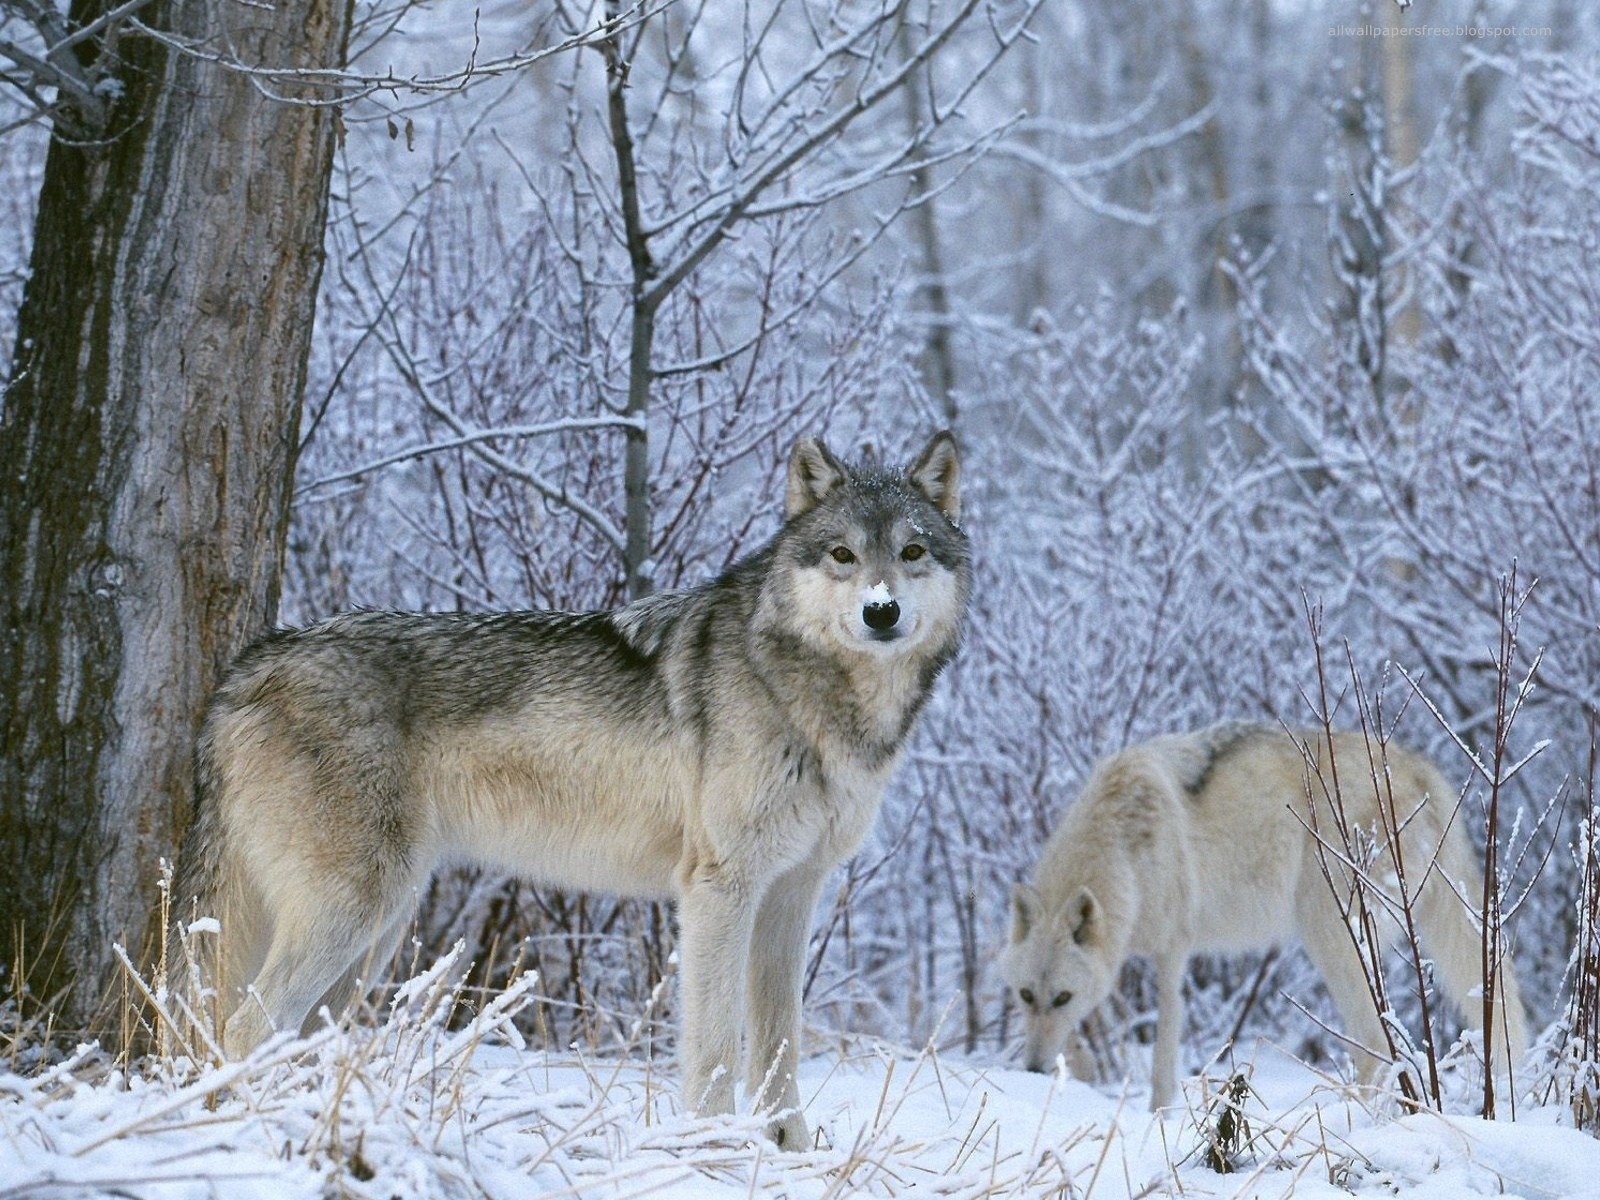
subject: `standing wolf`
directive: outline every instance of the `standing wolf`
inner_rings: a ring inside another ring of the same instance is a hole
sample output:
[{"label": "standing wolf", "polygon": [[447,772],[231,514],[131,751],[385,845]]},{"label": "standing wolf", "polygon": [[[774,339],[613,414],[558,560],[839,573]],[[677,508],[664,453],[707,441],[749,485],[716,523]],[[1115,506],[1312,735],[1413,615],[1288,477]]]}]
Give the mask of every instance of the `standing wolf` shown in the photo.
[{"label": "standing wolf", "polygon": [[[1262,950],[1297,936],[1322,976],[1352,1039],[1364,1048],[1385,1045],[1365,975],[1333,890],[1321,871],[1313,828],[1321,831],[1334,881],[1340,880],[1342,847],[1320,784],[1313,809],[1305,745],[1316,758],[1316,775],[1331,780],[1328,738],[1319,733],[1294,736],[1266,726],[1224,724],[1193,733],[1154,738],[1102,761],[1044,848],[1031,885],[1020,884],[1013,893],[1010,943],[1001,958],[1002,974],[1025,1010],[1027,1067],[1042,1071],[1067,1044],[1077,1054],[1077,1027],[1109,994],[1128,955],[1149,956],[1156,966],[1158,1007],[1151,1108],[1169,1103],[1175,1088],[1178,1046],[1183,1025],[1182,982],[1191,953]],[[1471,914],[1460,899],[1481,888],[1481,866],[1454,817],[1454,793],[1427,759],[1391,745],[1387,756],[1402,853],[1424,950],[1433,957],[1438,984],[1468,1022],[1480,1021],[1481,942]],[[1348,828],[1375,828],[1380,814],[1361,734],[1335,734],[1332,741]],[[1525,1045],[1523,1010],[1509,958],[1499,983],[1494,1056],[1504,1072],[1516,1064]],[[1370,1082],[1383,1064],[1358,1048],[1354,1057]],[[1383,853],[1371,869],[1375,881],[1392,872],[1393,863]]]},{"label": "standing wolf", "polygon": [[745,1036],[748,1091],[774,1110],[773,1138],[793,1149],[806,1141],[796,1082],[803,958],[815,904],[827,875],[856,850],[874,821],[887,782],[937,675],[956,650],[969,588],[968,542],[959,527],[958,454],[948,432],[935,436],[909,470],[845,466],[817,440],[799,440],[789,460],[785,525],[771,542],[710,583],[598,613],[517,612],[486,615],[361,613],[266,636],[238,659],[212,702],[197,748],[197,810],[182,857],[177,911],[220,917],[222,935],[213,968],[227,1009],[224,1043],[231,1056],[246,1053],[273,1029],[298,1029],[324,1002],[341,1008],[362,963],[391,953],[428,878],[445,863],[486,863],[550,885],[676,900],[680,928],[683,1084],[688,1105],[704,1113],[731,1111]]}]

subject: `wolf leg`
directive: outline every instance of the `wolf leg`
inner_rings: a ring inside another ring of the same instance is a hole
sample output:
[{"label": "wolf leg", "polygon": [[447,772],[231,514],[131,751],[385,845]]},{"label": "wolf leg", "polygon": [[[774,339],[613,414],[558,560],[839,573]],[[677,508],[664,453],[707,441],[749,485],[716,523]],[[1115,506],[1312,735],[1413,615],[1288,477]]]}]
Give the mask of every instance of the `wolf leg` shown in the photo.
[{"label": "wolf leg", "polygon": [[[1469,1027],[1481,1029],[1483,1022],[1483,940],[1475,905],[1470,909],[1440,872],[1448,871],[1458,886],[1481,887],[1481,869],[1459,831],[1452,829],[1439,856],[1438,868],[1429,875],[1420,890],[1416,912],[1425,952],[1433,959],[1438,984]],[[1527,1044],[1525,1012],[1509,950],[1498,964],[1493,1010],[1492,1067],[1501,1099],[1514,1098],[1514,1088]]]},{"label": "wolf leg", "polygon": [[250,993],[225,1023],[224,1046],[230,1058],[244,1057],[276,1030],[300,1030],[315,1004],[368,948],[366,931],[374,924],[369,914],[348,915],[326,910],[307,921],[295,921],[280,914],[264,965],[249,989]]},{"label": "wolf leg", "polygon": [[1309,876],[1305,886],[1316,891],[1300,900],[1297,916],[1300,935],[1308,955],[1324,981],[1342,1021],[1359,1080],[1372,1086],[1380,1081],[1387,1064],[1387,1040],[1378,1017],[1366,971],[1333,896],[1323,880]]},{"label": "wolf leg", "polygon": [[1089,1083],[1095,1083],[1099,1076],[1099,1064],[1084,1030],[1080,1027],[1072,1032],[1067,1041],[1064,1056],[1072,1078]]},{"label": "wolf leg", "polygon": [[827,874],[808,864],[791,871],[770,886],[759,907],[751,945],[751,963],[748,983],[749,1041],[746,1092],[758,1109],[784,1113],[769,1125],[769,1134],[781,1149],[807,1149],[808,1138],[797,1084],[803,975],[806,950],[817,900]]},{"label": "wolf leg", "polygon": [[755,893],[749,882],[715,866],[697,868],[678,902],[680,937],[684,1096],[690,1110],[704,1115],[733,1112],[752,932],[755,921]]},{"label": "wolf leg", "polygon": [[1187,955],[1183,953],[1168,953],[1157,958],[1158,1021],[1152,1075],[1151,1110],[1155,1111],[1171,1102],[1176,1088],[1177,1059],[1185,1018],[1182,986],[1187,964]]},{"label": "wolf leg", "polygon": [[409,918],[403,917],[393,921],[341,975],[312,1006],[301,1031],[308,1034],[319,1022],[321,1012],[325,1009],[336,1023],[354,1006],[370,993],[377,972],[383,969],[395,955],[404,937]]}]

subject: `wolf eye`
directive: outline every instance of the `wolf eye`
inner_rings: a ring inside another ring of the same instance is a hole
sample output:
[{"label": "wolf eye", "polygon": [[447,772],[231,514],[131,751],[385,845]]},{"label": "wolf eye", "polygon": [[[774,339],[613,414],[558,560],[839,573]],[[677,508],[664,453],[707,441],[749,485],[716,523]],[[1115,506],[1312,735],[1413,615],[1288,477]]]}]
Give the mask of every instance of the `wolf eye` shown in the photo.
[{"label": "wolf eye", "polygon": [[1052,1008],[1061,1008],[1069,1002],[1072,996],[1071,991],[1062,991],[1055,996],[1052,1002]]},{"label": "wolf eye", "polygon": [[843,564],[853,563],[857,558],[846,546],[840,545],[833,548],[830,552],[831,557],[837,562]]},{"label": "wolf eye", "polygon": [[910,543],[901,551],[901,557],[904,561],[913,562],[918,560],[923,557],[926,552],[925,548],[921,545],[916,543]]},{"label": "wolf eye", "polygon": [[1034,1004],[1035,998],[1034,994],[1030,989],[1024,988],[1018,990],[1018,995],[1023,1004],[1030,1007]]}]

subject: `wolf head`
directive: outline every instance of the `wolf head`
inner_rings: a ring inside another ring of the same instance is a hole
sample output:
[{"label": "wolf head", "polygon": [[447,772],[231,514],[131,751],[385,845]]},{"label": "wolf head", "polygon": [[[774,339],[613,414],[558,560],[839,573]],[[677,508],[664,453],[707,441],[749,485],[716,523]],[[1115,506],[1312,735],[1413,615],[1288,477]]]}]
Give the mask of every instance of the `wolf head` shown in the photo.
[{"label": "wolf head", "polygon": [[1103,912],[1095,895],[1085,888],[1079,888],[1064,906],[1048,904],[1037,889],[1020,883],[1012,895],[1010,941],[999,962],[1002,975],[1024,1013],[1025,1037],[1024,1063],[1029,1070],[1049,1072],[1074,1029],[1111,993],[1118,967],[1108,943]]},{"label": "wolf head", "polygon": [[834,656],[941,656],[954,649],[969,587],[968,541],[959,526],[959,457],[954,439],[948,431],[937,434],[909,468],[854,467],[841,462],[817,439],[805,438],[796,443],[790,458],[786,495],[786,524],[776,543],[776,574],[782,585],[781,605],[785,627],[819,651]]}]

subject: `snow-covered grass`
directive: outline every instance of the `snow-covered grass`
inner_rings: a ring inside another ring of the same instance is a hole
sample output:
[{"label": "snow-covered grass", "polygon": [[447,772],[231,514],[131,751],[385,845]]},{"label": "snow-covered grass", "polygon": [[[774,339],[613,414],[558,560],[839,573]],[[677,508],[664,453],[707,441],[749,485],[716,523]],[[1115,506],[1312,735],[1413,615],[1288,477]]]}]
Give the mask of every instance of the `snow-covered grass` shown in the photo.
[{"label": "snow-covered grass", "polygon": [[780,1153],[762,1138],[757,1118],[693,1118],[680,1111],[672,1065],[653,1062],[640,1047],[606,1057],[532,1050],[512,1022],[539,1001],[534,978],[526,976],[466,1020],[460,1019],[462,963],[454,955],[400,990],[383,1022],[276,1040],[242,1063],[195,1068],[181,1061],[137,1071],[117,1070],[93,1047],[34,1075],[0,1074],[0,1200],[40,1197],[266,1200],[336,1196],[413,1200],[465,1197],[796,1197],[931,1195],[943,1197],[1333,1196],[1600,1195],[1600,1143],[1557,1123],[1556,1109],[1525,1110],[1514,1124],[1430,1114],[1406,1116],[1264,1045],[1239,1066],[1248,1080],[1225,1175],[1210,1168],[1208,1154],[1223,1108],[1223,1076],[1188,1081],[1188,1107],[1151,1118],[1136,1084],[1107,1089],[1012,1069],[1011,1065],[842,1039],[818,1045],[802,1069],[802,1090],[815,1147]]}]

